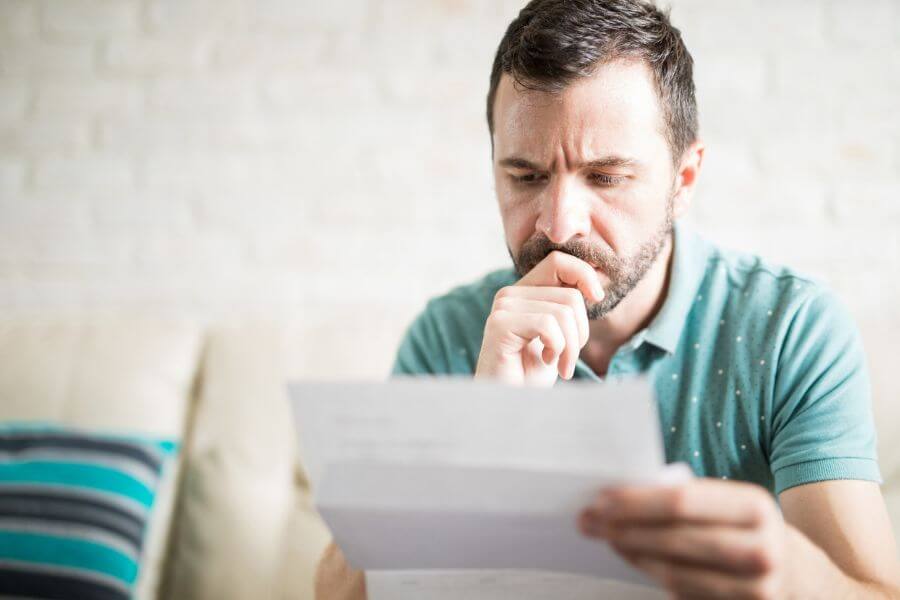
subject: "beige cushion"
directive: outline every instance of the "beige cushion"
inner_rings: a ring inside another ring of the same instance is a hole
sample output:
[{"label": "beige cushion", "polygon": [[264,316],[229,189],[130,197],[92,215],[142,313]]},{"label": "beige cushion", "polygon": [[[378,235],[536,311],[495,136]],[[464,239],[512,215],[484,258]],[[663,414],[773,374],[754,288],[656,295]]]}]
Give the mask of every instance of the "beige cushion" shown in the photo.
[{"label": "beige cushion", "polygon": [[165,596],[169,598],[215,599],[232,598],[312,597],[312,580],[293,577],[287,590],[280,584],[286,535],[300,535],[303,539],[291,540],[303,550],[291,556],[290,572],[311,573],[328,536],[316,515],[294,507],[308,502],[306,488],[293,480],[296,451],[296,443],[285,393],[283,359],[283,340],[278,328],[261,322],[215,330],[210,334],[204,360],[201,389],[196,411],[176,522],[174,551]]},{"label": "beige cushion", "polygon": [[286,527],[286,533],[280,562],[278,598],[302,600],[312,600],[314,596],[312,587],[318,561],[331,539],[331,535],[326,526],[314,509],[312,499],[305,478],[298,475],[291,511]]},{"label": "beige cushion", "polygon": [[42,419],[117,431],[129,431],[180,438],[198,356],[199,334],[196,328],[187,324],[146,320],[98,317],[66,320],[38,319],[0,321],[0,392],[2,417],[6,419]]},{"label": "beige cushion", "polygon": [[[200,343],[199,333],[195,327],[185,323],[147,319],[129,319],[110,317],[86,317],[75,319],[0,319],[0,420],[41,420],[100,430],[152,435],[180,440],[195,375]],[[176,466],[165,473],[147,531],[141,570],[136,587],[136,598],[155,598],[163,566],[178,470]]]}]

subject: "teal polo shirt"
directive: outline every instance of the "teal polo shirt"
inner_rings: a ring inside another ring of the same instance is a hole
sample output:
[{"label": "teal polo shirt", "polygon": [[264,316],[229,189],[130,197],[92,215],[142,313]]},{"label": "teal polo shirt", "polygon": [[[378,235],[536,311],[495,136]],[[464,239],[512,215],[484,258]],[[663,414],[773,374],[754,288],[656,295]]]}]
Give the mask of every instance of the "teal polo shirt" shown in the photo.
[{"label": "teal polo shirt", "polygon": [[[871,410],[870,387],[860,335],[847,311],[825,287],[788,269],[771,265],[754,256],[723,250],[709,243],[682,224],[676,224],[669,290],[663,305],[651,323],[616,351],[605,377],[646,376],[655,388],[667,462],[686,461],[697,475],[756,482],[776,495],[791,487],[820,480],[853,479],[881,482],[876,453],[876,437]],[[504,268],[432,300],[410,326],[400,346],[393,369],[393,375],[473,375],[479,354],[484,328],[496,291],[517,281],[514,270]],[[575,369],[575,378],[602,381],[581,359]]]}]

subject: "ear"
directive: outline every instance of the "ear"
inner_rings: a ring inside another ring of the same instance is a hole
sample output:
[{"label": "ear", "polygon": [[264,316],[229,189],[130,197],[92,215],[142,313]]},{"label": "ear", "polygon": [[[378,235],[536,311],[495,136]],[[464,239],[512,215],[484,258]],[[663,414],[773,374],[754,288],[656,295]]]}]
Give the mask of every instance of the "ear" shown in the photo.
[{"label": "ear", "polygon": [[705,150],[705,144],[698,139],[685,150],[675,178],[675,189],[673,199],[673,216],[676,220],[686,213],[690,205],[700,172]]}]

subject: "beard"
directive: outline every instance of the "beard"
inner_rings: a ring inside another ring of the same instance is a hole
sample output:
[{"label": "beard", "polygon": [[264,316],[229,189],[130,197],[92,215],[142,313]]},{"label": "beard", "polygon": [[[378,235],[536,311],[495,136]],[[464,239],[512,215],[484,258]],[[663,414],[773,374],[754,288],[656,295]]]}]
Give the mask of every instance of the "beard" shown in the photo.
[{"label": "beard", "polygon": [[601,302],[595,303],[585,300],[588,318],[594,320],[602,318],[615,308],[636,286],[644,277],[662,251],[673,229],[672,195],[667,202],[665,219],[661,226],[630,256],[622,257],[607,248],[579,239],[574,239],[562,244],[555,244],[542,234],[533,237],[524,243],[517,256],[508,248],[517,274],[520,279],[553,251],[560,251],[573,256],[587,263],[607,276],[610,282],[604,287],[605,296]]}]

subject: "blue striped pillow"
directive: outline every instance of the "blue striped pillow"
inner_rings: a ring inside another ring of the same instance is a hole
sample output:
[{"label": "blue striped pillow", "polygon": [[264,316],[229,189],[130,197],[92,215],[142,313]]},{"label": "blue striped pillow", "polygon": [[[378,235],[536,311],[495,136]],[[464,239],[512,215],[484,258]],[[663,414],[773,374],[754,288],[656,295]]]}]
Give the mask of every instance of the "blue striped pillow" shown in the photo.
[{"label": "blue striped pillow", "polygon": [[130,598],[138,573],[145,530],[163,473],[176,454],[177,445],[174,441],[112,436],[50,426],[0,424],[0,595],[33,598],[75,598],[112,600]]}]

